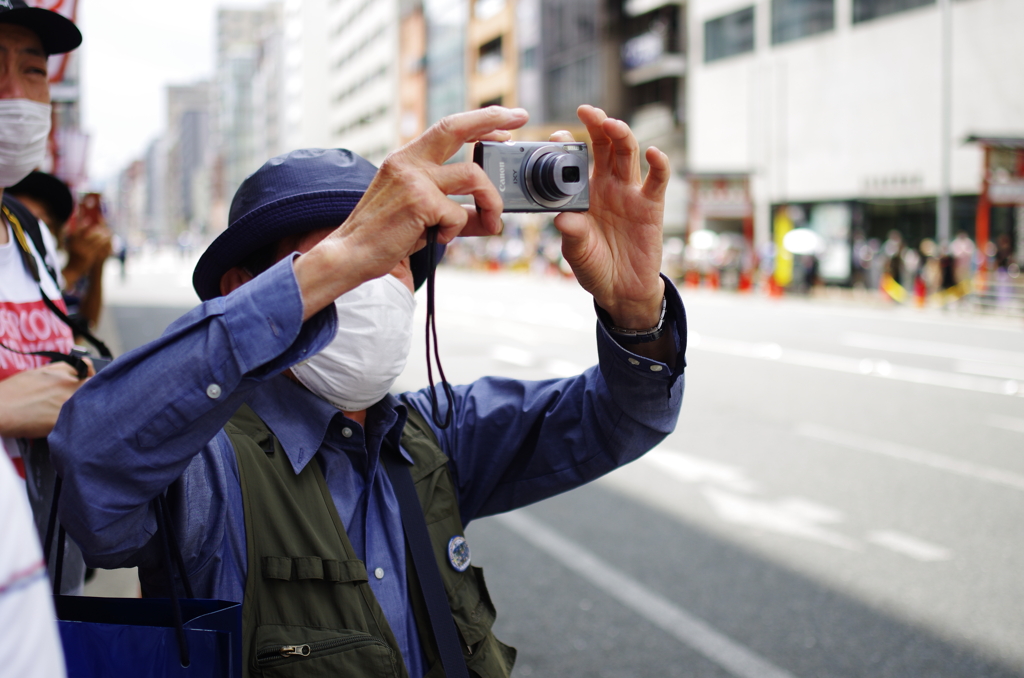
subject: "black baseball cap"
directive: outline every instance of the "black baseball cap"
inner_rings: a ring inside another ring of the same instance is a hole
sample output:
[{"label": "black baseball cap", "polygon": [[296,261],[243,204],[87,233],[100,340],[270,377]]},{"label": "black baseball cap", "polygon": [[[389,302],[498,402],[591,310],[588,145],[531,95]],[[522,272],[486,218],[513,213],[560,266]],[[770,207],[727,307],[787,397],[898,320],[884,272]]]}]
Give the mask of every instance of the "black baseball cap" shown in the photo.
[{"label": "black baseball cap", "polygon": [[34,199],[44,205],[51,216],[59,224],[64,224],[70,218],[74,208],[74,199],[70,189],[67,184],[55,176],[35,170],[15,185],[6,189],[6,192],[16,197],[26,197]]},{"label": "black baseball cap", "polygon": [[23,0],[0,0],[0,23],[4,23],[20,25],[33,31],[39,36],[45,52],[49,55],[65,53],[75,49],[82,43],[82,35],[74,23],[57,12],[30,6]]}]

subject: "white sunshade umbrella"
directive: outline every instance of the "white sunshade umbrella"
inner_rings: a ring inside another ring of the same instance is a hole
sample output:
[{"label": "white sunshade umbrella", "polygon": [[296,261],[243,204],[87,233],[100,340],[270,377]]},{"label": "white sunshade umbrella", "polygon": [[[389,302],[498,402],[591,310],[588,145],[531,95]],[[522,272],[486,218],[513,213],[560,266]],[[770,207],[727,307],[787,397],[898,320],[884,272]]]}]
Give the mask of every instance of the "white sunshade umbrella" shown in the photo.
[{"label": "white sunshade umbrella", "polygon": [[825,243],[822,237],[812,230],[808,228],[799,228],[791,231],[786,234],[783,239],[783,247],[790,252],[797,255],[809,255],[822,253],[825,249]]}]

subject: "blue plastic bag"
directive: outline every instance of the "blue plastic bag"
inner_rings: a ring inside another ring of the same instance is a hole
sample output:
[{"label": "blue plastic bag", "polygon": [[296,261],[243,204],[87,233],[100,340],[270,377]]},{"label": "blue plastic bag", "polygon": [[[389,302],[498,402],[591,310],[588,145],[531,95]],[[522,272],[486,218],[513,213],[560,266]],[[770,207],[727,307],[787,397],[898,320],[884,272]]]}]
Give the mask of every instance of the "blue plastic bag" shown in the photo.
[{"label": "blue plastic bag", "polygon": [[198,677],[233,678],[241,675],[241,604],[217,600],[179,599],[190,660],[188,668],[181,666],[171,599],[140,599],[55,596],[54,599],[69,678],[194,678]]}]

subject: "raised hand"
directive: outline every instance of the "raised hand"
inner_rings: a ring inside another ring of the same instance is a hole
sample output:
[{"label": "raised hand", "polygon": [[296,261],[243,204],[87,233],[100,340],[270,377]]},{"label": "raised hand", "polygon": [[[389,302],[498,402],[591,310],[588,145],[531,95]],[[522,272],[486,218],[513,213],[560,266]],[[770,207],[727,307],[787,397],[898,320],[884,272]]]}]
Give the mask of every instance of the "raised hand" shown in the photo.
[{"label": "raised hand", "polygon": [[[608,117],[602,110],[589,106],[580,106],[577,114],[590,133],[594,166],[590,181],[590,210],[585,213],[563,213],[555,218],[555,225],[562,234],[562,252],[581,285],[593,295],[598,305],[608,312],[617,326],[632,329],[646,329],[656,325],[660,317],[664,285],[659,275],[662,256],[662,227],[665,191],[670,174],[668,157],[656,148],[648,148],[645,156],[650,168],[645,180],[641,178],[639,145],[626,123]],[[568,132],[558,132],[551,136],[553,141],[572,141]]]},{"label": "raised hand", "polygon": [[[303,294],[304,314],[307,318],[345,292],[368,280],[387,274],[404,258],[423,245],[427,227],[440,225],[438,241],[445,244],[458,235],[492,235],[500,232],[503,203],[497,190],[480,167],[471,162],[445,164],[464,144],[481,140],[504,141],[511,136],[505,131],[523,126],[529,120],[526,111],[495,106],[445,117],[419,137],[387,157],[362,199],[345,222],[295,263],[295,271]],[[456,205],[447,195],[473,195],[477,207]]]}]

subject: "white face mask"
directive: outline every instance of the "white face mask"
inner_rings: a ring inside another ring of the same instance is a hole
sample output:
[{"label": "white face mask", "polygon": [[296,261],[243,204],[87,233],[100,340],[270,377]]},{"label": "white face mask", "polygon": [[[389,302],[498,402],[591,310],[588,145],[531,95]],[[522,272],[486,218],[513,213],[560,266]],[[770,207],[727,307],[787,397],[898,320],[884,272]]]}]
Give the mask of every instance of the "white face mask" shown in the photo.
[{"label": "white face mask", "polygon": [[5,188],[15,185],[43,163],[45,157],[47,140],[51,126],[51,105],[23,99],[1,99],[0,104],[0,188]]},{"label": "white face mask", "polygon": [[338,331],[333,341],[317,355],[291,368],[296,378],[312,392],[341,410],[353,412],[366,409],[383,398],[404,369],[411,346],[415,298],[406,286],[391,274],[366,282],[337,299],[335,303],[338,316]]}]

